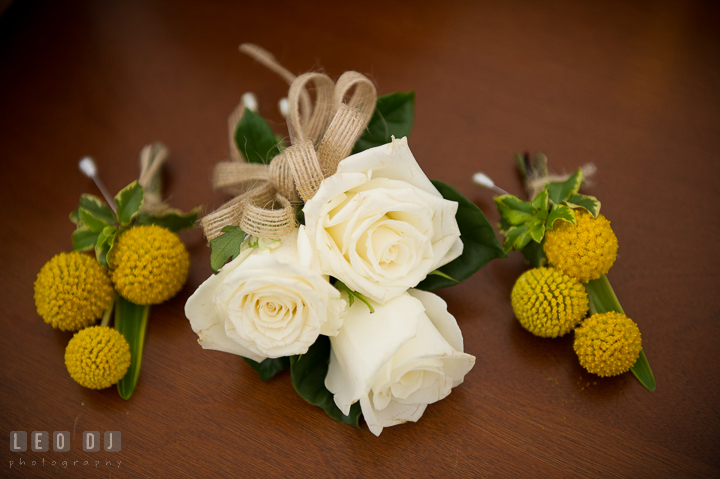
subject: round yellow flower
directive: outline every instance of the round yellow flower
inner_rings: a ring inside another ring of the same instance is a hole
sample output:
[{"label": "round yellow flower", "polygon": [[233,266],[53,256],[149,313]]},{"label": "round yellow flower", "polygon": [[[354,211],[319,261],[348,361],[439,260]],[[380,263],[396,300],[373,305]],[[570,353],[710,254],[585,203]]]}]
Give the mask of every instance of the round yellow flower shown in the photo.
[{"label": "round yellow flower", "polygon": [[110,307],[114,294],[113,288],[107,272],[92,256],[78,252],[62,253],[55,256],[42,267],[34,284],[34,298],[37,311],[44,321],[55,328],[65,331],[76,331],[91,324]]},{"label": "round yellow flower", "polygon": [[179,292],[187,278],[189,267],[189,254],[178,236],[165,228],[153,225],[147,226],[136,226],[124,232],[117,238],[108,260],[112,270],[112,279],[119,294],[135,304],[144,305],[159,304],[169,299]]},{"label": "round yellow flower", "polygon": [[129,346],[123,335],[115,329],[101,326],[95,326],[82,330],[74,335],[66,347],[65,356],[66,367],[71,377],[80,385],[92,389],[102,389],[117,383],[126,373],[131,363],[131,355]]},{"label": "round yellow flower", "polygon": [[514,286],[511,295],[511,299],[513,310],[521,325],[527,330],[536,336],[552,338],[561,336],[572,330],[585,316],[588,310],[588,298],[584,287],[576,280],[552,268],[537,268],[525,272],[519,277]]},{"label": "round yellow flower", "polygon": [[581,365],[587,370],[602,377],[615,376],[628,371],[636,362],[642,348],[641,336],[638,325],[625,315],[615,312],[592,315],[580,326],[575,331],[574,349],[578,356]]},{"label": "round yellow flower", "polygon": [[543,247],[550,264],[564,273],[584,283],[598,278],[609,271],[617,256],[618,242],[608,220],[602,215],[594,217],[584,209],[575,210],[576,218],[576,225],[563,221],[557,221],[553,230],[546,231]]}]

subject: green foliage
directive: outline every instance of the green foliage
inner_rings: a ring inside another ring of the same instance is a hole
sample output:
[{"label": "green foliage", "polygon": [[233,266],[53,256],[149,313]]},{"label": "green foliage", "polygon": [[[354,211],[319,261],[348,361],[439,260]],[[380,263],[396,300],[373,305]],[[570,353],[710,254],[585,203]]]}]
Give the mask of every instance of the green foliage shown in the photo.
[{"label": "green foliage", "polygon": [[73,247],[73,251],[88,251],[94,248],[99,234],[90,230],[87,226],[80,226],[72,233],[71,238]]},{"label": "green foliage", "polygon": [[277,155],[280,151],[279,144],[272,130],[266,121],[258,114],[247,108],[246,108],[241,119],[236,128],[234,137],[238,149],[248,162],[254,163],[269,164],[273,157]]},{"label": "green foliage", "polygon": [[601,204],[596,197],[578,194],[574,194],[564,203],[568,206],[572,208],[576,208],[580,207],[585,209],[589,212],[595,217],[597,217],[600,211]]},{"label": "green foliage", "polygon": [[576,219],[574,211],[568,206],[562,205],[553,204],[549,215],[546,224],[547,229],[553,229],[556,220],[563,220],[571,223],[576,225]]},{"label": "green foliage", "polygon": [[351,307],[354,303],[355,299],[357,299],[364,303],[368,308],[371,314],[375,312],[373,307],[365,296],[357,292],[352,290],[340,280],[336,280],[334,284],[335,288],[342,292],[345,292],[348,296],[348,302]]},{"label": "green foliage", "polygon": [[[625,315],[624,311],[608,280],[606,275],[602,275],[599,279],[588,281],[585,286],[591,306],[591,310],[599,313],[616,312]],[[641,350],[640,355],[631,369],[631,371],[638,381],[650,391],[655,391],[656,387],[655,379],[644,351]]]},{"label": "green foliage", "polygon": [[377,97],[376,107],[365,131],[357,141],[352,151],[353,154],[391,142],[392,137],[401,138],[410,135],[413,126],[414,116],[414,105],[415,97],[414,92],[397,92]]},{"label": "green foliage", "polygon": [[131,358],[131,364],[126,374],[117,384],[118,392],[123,399],[128,400],[133,393],[138,381],[141,367],[142,357],[147,329],[150,306],[137,305],[120,296],[117,299],[115,307],[115,327],[125,338],[130,346]]},{"label": "green foliage", "polygon": [[293,386],[299,395],[309,403],[322,409],[332,418],[339,422],[353,426],[359,429],[359,419],[361,412],[359,402],[352,405],[349,416],[345,416],[334,402],[333,395],[325,386],[325,380],[328,370],[330,350],[331,346],[328,336],[320,335],[314,344],[309,348],[308,352],[300,356],[294,356],[290,358],[290,369]]},{"label": "green foliage", "polygon": [[539,268],[544,266],[548,263],[547,258],[544,252],[541,242],[530,241],[521,250],[526,261],[530,264],[535,268]]},{"label": "green foliage", "polygon": [[142,188],[136,180],[124,188],[116,195],[114,199],[116,206],[116,216],[121,225],[127,225],[137,216],[144,201],[144,193]]},{"label": "green foliage", "polygon": [[248,364],[258,373],[261,380],[266,382],[280,372],[290,367],[290,357],[268,358],[259,363],[248,358],[243,357],[244,361]]},{"label": "green foliage", "polygon": [[504,237],[503,246],[507,252],[521,250],[530,263],[543,261],[544,255],[539,256],[534,248],[526,253],[524,249],[533,241],[539,244],[543,241],[545,231],[553,229],[557,220],[567,221],[575,225],[576,218],[573,209],[581,207],[586,209],[595,216],[600,212],[600,203],[595,197],[577,194],[583,180],[582,169],[578,169],[569,179],[563,182],[550,182],[545,185],[545,189],[540,192],[532,202],[523,201],[512,195],[501,195],[494,198],[501,217],[499,228]]},{"label": "green foliage", "polygon": [[451,262],[439,268],[439,271],[450,277],[448,278],[438,275],[428,275],[416,288],[424,290],[434,290],[454,285],[467,279],[495,258],[503,258],[507,256],[500,244],[492,227],[480,209],[466,198],[456,189],[439,181],[431,181],[445,199],[459,203],[456,218],[460,231],[463,248],[463,254]]},{"label": "green foliage", "polygon": [[88,212],[94,217],[108,224],[113,224],[116,220],[115,215],[110,207],[101,199],[95,196],[87,194],[82,194],[80,198],[79,208],[85,209]]},{"label": "green foliage", "polygon": [[201,208],[197,207],[187,213],[172,209],[156,215],[146,215],[141,213],[138,217],[135,224],[140,225],[155,225],[163,227],[171,231],[176,232],[185,229],[193,228],[197,223]]},{"label": "green foliage", "polygon": [[434,270],[427,274],[430,275],[437,275],[449,280],[457,284],[460,281],[458,281],[446,274],[439,270]]},{"label": "green foliage", "polygon": [[225,226],[222,230],[223,234],[210,241],[211,253],[211,267],[214,273],[217,273],[227,261],[233,259],[239,255],[242,243],[246,237],[246,233],[236,226]]},{"label": "green foliage", "polygon": [[548,192],[551,203],[558,205],[568,200],[573,195],[577,194],[582,183],[583,179],[582,169],[580,168],[564,182],[550,182],[545,185],[545,188]]}]

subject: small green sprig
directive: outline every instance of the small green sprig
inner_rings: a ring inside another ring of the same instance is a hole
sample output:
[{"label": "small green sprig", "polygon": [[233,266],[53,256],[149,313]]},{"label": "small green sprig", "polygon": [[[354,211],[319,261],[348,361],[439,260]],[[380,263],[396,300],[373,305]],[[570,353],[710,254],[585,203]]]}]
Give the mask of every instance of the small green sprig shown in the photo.
[{"label": "small green sprig", "polygon": [[531,247],[527,254],[536,254],[538,247],[542,243],[546,230],[552,230],[556,221],[560,220],[576,224],[574,208],[584,208],[596,218],[600,211],[600,203],[595,197],[579,194],[579,189],[583,181],[582,169],[579,169],[564,182],[548,182],[543,190],[531,201],[524,201],[513,195],[508,194],[496,196],[495,201],[501,216],[499,228],[504,237],[503,246],[506,252],[515,251],[523,251],[532,241],[537,244]]},{"label": "small green sprig", "polygon": [[138,182],[134,181],[119,192],[114,198],[115,212],[101,199],[95,196],[87,194],[81,195],[78,208],[69,215],[70,219],[77,227],[71,236],[74,251],[89,251],[94,250],[97,260],[103,265],[108,267],[108,256],[119,234],[135,225],[149,225],[153,224],[164,227],[174,232],[193,227],[197,221],[199,213],[199,207],[187,213],[173,209],[169,209],[161,213],[153,215],[142,213],[141,210],[145,197],[143,189]]},{"label": "small green sprig", "polygon": [[365,296],[351,289],[340,280],[336,280],[334,284],[335,288],[342,292],[345,292],[348,296],[348,300],[349,306],[352,306],[356,298],[357,299],[364,303],[368,308],[371,314],[375,312],[373,307]]}]

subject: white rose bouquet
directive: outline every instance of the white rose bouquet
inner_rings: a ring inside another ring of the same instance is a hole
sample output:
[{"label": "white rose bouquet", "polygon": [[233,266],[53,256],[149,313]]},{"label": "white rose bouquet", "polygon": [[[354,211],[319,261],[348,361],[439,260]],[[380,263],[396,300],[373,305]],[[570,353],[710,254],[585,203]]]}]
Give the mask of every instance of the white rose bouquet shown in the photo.
[{"label": "white rose bouquet", "polygon": [[[212,274],[188,300],[185,311],[202,347],[242,356],[266,381],[287,368],[297,394],[340,422],[358,427],[361,414],[373,434],[379,435],[383,428],[419,419],[428,405],[447,397],[473,367],[475,356],[465,353],[461,330],[442,299],[427,291],[453,285],[468,278],[492,259],[506,256],[483,212],[450,186],[427,179],[408,146],[414,108],[414,93],[394,93],[376,98],[374,85],[359,73],[347,72],[335,83],[324,75],[315,73],[295,77],[258,46],[244,44],[240,49],[292,80],[288,101],[280,108],[288,118],[291,146],[286,147],[257,112],[257,101],[247,93],[230,119],[231,161],[217,164],[214,181],[217,189],[237,196],[201,221],[211,247]],[[307,92],[308,82],[315,86],[315,105]]]}]

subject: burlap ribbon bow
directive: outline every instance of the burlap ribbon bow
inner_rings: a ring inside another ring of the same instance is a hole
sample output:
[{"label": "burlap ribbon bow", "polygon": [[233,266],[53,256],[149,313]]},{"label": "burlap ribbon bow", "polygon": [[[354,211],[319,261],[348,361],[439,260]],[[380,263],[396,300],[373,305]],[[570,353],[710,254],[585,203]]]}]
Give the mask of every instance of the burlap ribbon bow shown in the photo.
[{"label": "burlap ribbon bow", "polygon": [[[242,100],[228,119],[231,159],[216,165],[213,180],[214,189],[237,196],[203,218],[201,223],[208,241],[219,236],[224,226],[238,226],[246,233],[260,237],[279,238],[292,232],[296,225],[295,207],[313,197],[324,178],[335,173],[338,163],[349,155],[355,143],[365,128],[374,110],[377,96],[373,83],[363,75],[354,71],[345,72],[335,84],[327,75],[319,73],[306,73],[297,77],[281,66],[270,53],[252,44],[242,44],[239,49],[282,76],[290,85],[288,100],[290,106],[289,123],[291,146],[280,153],[267,165],[246,162],[237,147],[233,136],[246,108]],[[308,90],[311,83],[314,87],[315,95],[314,105]]]}]

